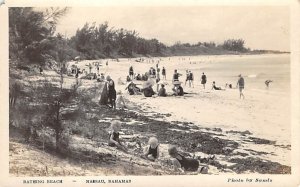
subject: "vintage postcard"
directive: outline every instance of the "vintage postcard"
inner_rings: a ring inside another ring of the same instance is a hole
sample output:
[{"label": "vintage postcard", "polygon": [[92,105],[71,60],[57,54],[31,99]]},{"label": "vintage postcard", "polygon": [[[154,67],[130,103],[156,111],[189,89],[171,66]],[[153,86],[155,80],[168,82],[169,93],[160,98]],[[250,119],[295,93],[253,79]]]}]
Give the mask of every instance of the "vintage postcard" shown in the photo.
[{"label": "vintage postcard", "polygon": [[1,30],[0,56],[2,65],[0,69],[1,80],[1,178],[0,186],[211,186],[300,186],[299,157],[299,100],[300,26],[299,22],[300,6],[299,1],[192,1],[133,1],[42,1],[5,1],[0,8]]}]

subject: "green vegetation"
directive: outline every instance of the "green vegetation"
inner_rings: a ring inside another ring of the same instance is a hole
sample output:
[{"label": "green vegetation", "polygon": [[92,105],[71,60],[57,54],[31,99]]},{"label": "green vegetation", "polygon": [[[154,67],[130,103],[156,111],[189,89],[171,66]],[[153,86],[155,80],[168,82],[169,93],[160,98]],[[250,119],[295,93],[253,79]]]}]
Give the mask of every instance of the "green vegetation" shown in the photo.
[{"label": "green vegetation", "polygon": [[129,57],[154,56],[198,55],[207,54],[213,55],[224,54],[237,54],[249,52],[251,50],[244,47],[245,43],[243,39],[229,39],[218,45],[213,42],[199,42],[195,44],[183,43],[177,42],[171,46],[167,46],[156,39],[146,39],[140,36],[137,32],[124,29],[117,29],[109,27],[107,22],[99,25],[86,23],[83,27],[78,29],[75,35],[70,38],[65,38],[61,33],[55,34],[55,30],[58,20],[68,12],[68,8],[51,8],[42,10],[26,7],[9,8],[9,56],[11,61],[17,63],[18,68],[24,68],[24,66],[35,64],[40,66],[44,66],[61,70],[64,66],[64,62],[72,60],[79,55],[81,59],[93,59],[110,58]]}]

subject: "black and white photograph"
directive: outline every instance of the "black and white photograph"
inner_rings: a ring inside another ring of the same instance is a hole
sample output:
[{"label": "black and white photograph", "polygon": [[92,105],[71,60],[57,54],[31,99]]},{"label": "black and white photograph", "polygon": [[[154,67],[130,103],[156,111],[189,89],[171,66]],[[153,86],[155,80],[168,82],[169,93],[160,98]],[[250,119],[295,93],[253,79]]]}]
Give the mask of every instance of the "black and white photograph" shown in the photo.
[{"label": "black and white photograph", "polygon": [[[299,91],[292,70],[292,54],[291,5],[262,5],[248,6],[244,5],[150,6],[132,6],[128,5],[104,6],[50,6],[46,6],[15,6],[7,7],[8,21],[8,56],[7,62],[8,66],[8,97],[5,101],[9,108],[7,112],[8,124],[2,124],[9,132],[7,145],[9,177],[22,177],[21,183],[31,185],[40,181],[31,179],[37,177],[56,178],[53,183],[62,183],[59,177],[81,177],[96,176],[82,182],[86,185],[90,183],[117,183],[130,186],[133,181],[129,176],[174,176],[173,184],[182,177],[187,176],[203,178],[209,176],[227,176],[223,182],[233,185],[250,185],[238,176],[264,176],[292,176],[293,172],[292,120],[298,117],[299,111],[293,111],[294,98],[292,92]],[[269,177],[252,178],[252,183],[273,185],[274,179]],[[115,176],[110,180],[96,178],[97,176]],[[52,183],[45,180],[39,183]]]}]

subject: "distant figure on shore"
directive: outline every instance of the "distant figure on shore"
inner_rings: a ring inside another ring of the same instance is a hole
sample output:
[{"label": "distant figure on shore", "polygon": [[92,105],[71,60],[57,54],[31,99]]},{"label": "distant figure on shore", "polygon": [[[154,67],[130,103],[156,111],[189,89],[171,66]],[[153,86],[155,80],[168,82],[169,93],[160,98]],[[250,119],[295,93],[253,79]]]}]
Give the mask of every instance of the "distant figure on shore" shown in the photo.
[{"label": "distant figure on shore", "polygon": [[243,92],[244,87],[245,83],[244,79],[241,74],[237,77],[239,77],[237,84],[237,87],[239,88],[240,96],[240,100],[243,96],[243,100],[245,98]]},{"label": "distant figure on shore", "polygon": [[115,104],[116,99],[116,95],[115,84],[114,82],[109,75],[108,75],[106,79],[108,82],[107,86],[108,94],[108,103],[110,103],[111,107],[112,108],[116,109],[116,102]]},{"label": "distant figure on shore", "polygon": [[159,144],[157,138],[153,137],[151,137],[148,142],[148,145],[145,147],[143,152],[145,157],[147,158],[145,159],[148,159],[152,161],[155,161],[159,156]]},{"label": "distant figure on shore", "polygon": [[213,81],[212,88],[212,90],[225,90],[220,87],[217,87],[215,83],[215,81]]},{"label": "distant figure on shore", "polygon": [[99,63],[96,64],[97,72],[98,77],[100,74],[99,73],[100,67]]},{"label": "distant figure on shore", "polygon": [[194,88],[194,84],[193,83],[194,77],[192,72],[190,70],[189,73],[189,86],[190,88],[192,84],[193,88]]},{"label": "distant figure on shore", "polygon": [[89,63],[88,67],[89,65],[89,75],[91,73],[92,67],[91,63]]},{"label": "distant figure on shore", "polygon": [[134,71],[132,66],[130,66],[129,71],[129,75],[132,81],[134,78]]},{"label": "distant figure on shore", "polygon": [[39,67],[39,71],[41,75],[43,73],[43,69],[40,65]]},{"label": "distant figure on shore", "polygon": [[226,83],[225,86],[225,88],[229,87],[227,88],[232,89],[232,84],[228,83]]},{"label": "distant figure on shore", "polygon": [[166,97],[167,96],[165,86],[164,84],[161,84],[161,87],[159,91],[158,92],[158,96],[162,97]]},{"label": "distant figure on shore", "polygon": [[163,67],[162,72],[163,80],[166,80],[166,71],[165,67]]},{"label": "distant figure on shore", "polygon": [[270,88],[269,87],[269,84],[274,81],[270,80],[267,80],[265,81],[266,89]]},{"label": "distant figure on shore", "polygon": [[111,122],[109,137],[109,141],[108,145],[112,147],[117,147],[117,148],[122,150],[126,152],[127,152],[127,149],[123,144],[120,139],[119,135],[120,135],[119,131],[121,130],[121,123],[118,121],[115,120]]},{"label": "distant figure on shore", "polygon": [[174,72],[172,81],[175,82],[175,81],[179,81],[179,77],[182,75],[178,73],[176,68],[174,71]]},{"label": "distant figure on shore", "polygon": [[186,84],[189,80],[190,77],[189,70],[186,70],[186,75],[185,86]]},{"label": "distant figure on shore", "polygon": [[208,172],[208,167],[204,165],[200,165],[200,164],[199,160],[192,158],[187,158],[181,153],[179,153],[176,147],[177,146],[172,145],[168,148],[168,152],[169,154],[172,158],[172,160],[171,160],[174,167],[174,171],[179,172],[177,171],[184,173],[185,171],[196,172],[203,174],[207,174]]},{"label": "distant figure on shore", "polygon": [[201,84],[202,84],[204,89],[205,89],[205,85],[207,81],[207,78],[205,74],[204,73],[203,71],[201,78]]}]

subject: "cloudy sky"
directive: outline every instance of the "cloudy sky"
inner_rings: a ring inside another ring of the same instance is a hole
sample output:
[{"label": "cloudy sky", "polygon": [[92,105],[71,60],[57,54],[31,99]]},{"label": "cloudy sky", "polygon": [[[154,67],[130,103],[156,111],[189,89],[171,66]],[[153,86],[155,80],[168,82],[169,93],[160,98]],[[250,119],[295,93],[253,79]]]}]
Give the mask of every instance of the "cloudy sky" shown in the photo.
[{"label": "cloudy sky", "polygon": [[111,7],[99,7],[95,8],[83,7],[75,7],[71,8],[67,15],[63,17],[57,27],[57,31],[68,36],[73,36],[78,28],[82,28],[86,22],[99,24],[108,21],[110,27],[123,28],[130,30],[136,30],[140,36],[148,39],[155,38],[168,45],[172,45],[177,41],[193,43],[200,41],[212,41],[219,43],[229,38],[243,38],[246,42],[246,47],[253,49],[266,49],[288,51],[290,50],[289,8],[286,6],[222,6],[188,6],[166,7],[152,6],[144,7],[115,6]]}]

